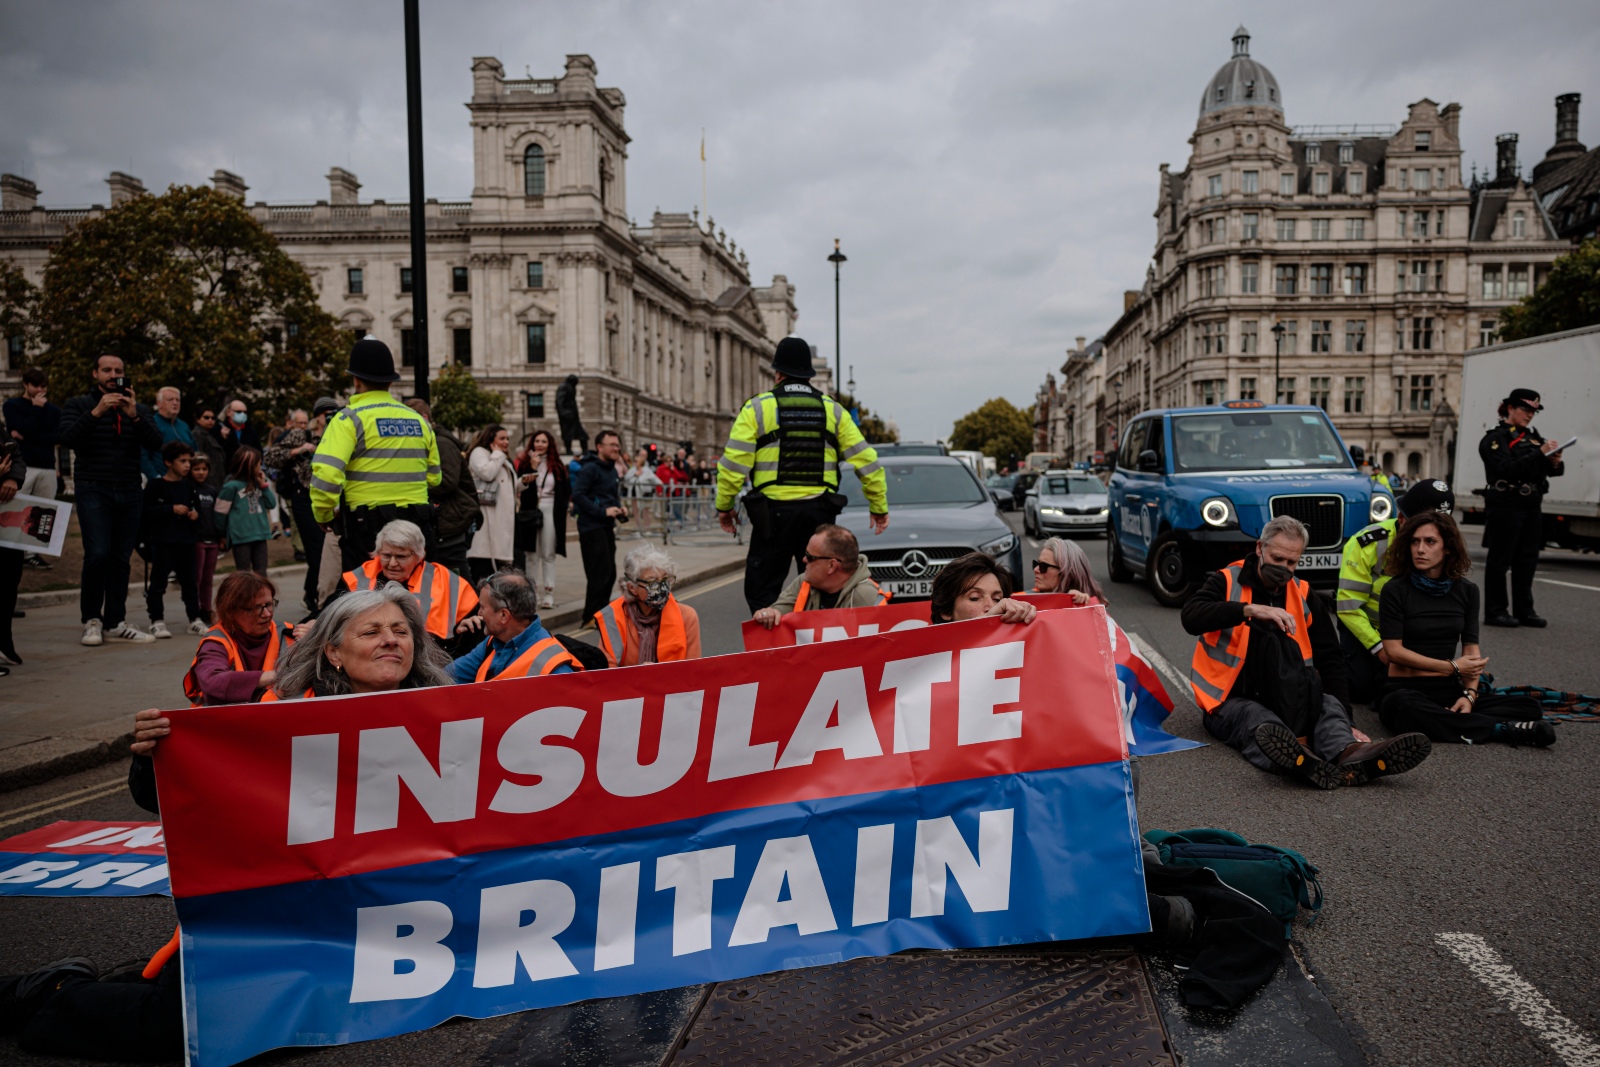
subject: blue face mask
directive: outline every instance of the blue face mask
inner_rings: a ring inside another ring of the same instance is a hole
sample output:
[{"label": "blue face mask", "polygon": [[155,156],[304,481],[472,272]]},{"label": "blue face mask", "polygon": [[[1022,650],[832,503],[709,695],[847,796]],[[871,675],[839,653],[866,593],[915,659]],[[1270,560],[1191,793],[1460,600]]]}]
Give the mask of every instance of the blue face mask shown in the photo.
[{"label": "blue face mask", "polygon": [[247,413],[241,412],[236,412],[232,414],[232,420],[234,423],[242,425],[247,421]]}]

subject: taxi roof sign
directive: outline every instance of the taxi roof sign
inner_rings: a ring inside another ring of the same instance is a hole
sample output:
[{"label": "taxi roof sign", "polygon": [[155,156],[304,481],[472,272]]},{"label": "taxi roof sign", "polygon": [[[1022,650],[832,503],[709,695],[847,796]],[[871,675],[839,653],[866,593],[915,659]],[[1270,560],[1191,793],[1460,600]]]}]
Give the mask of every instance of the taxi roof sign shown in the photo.
[{"label": "taxi roof sign", "polygon": [[1261,408],[1266,406],[1265,403],[1259,400],[1232,400],[1224,403],[1220,406],[1227,408]]}]

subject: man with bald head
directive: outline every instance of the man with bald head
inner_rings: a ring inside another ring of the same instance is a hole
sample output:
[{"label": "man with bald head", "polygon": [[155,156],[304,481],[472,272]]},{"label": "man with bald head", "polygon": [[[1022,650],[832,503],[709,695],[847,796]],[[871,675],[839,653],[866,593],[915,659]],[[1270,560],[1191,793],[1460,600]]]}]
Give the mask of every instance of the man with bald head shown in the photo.
[{"label": "man with bald head", "polygon": [[[170,385],[158,389],[155,395],[154,424],[162,434],[162,446],[173,441],[180,441],[194,449],[195,442],[191,429],[182,419],[180,413],[182,397],[180,390]],[[141,470],[147,480],[159,480],[166,472],[166,466],[162,457],[162,448],[144,449],[141,456]]]}]

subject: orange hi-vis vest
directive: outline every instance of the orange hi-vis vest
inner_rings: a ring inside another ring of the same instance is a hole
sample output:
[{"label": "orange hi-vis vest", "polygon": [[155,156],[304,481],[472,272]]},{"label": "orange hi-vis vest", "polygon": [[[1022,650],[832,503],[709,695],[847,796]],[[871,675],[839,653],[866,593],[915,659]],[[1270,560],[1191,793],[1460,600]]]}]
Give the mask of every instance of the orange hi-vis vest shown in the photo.
[{"label": "orange hi-vis vest", "polygon": [[[197,707],[205,704],[205,698],[197,677],[199,650],[208,640],[221,644],[227,655],[231,668],[236,671],[246,670],[243,658],[234,640],[220,624],[211,627],[198,643],[195,656],[188,671],[183,679],[183,690],[191,705]],[[275,622],[271,631],[265,656],[261,668],[262,672],[274,670],[282,652],[293,640],[291,629],[287,624]]]},{"label": "orange hi-vis vest", "polygon": [[[275,689],[269,689],[263,695],[260,702],[274,702],[282,699],[278,695]],[[314,688],[307,688],[304,693],[301,699],[314,699],[316,696]]]},{"label": "orange hi-vis vest", "polygon": [[[797,595],[795,604],[792,611],[797,612],[806,610],[809,601],[812,588],[809,582],[802,580]],[[868,579],[878,591],[879,598],[875,606],[883,606],[891,599],[892,593],[881,589],[874,580]]]},{"label": "orange hi-vis vest", "polygon": [[[624,599],[619,597],[594,615],[599,632],[601,644],[611,667],[621,666],[629,648],[637,650],[638,641],[624,607]],[[664,663],[687,659],[688,645],[687,634],[681,610],[675,598],[670,597],[661,608],[661,618],[657,640],[657,662]]]},{"label": "orange hi-vis vest", "polygon": [[[425,621],[425,629],[439,639],[446,640],[454,636],[456,626],[478,608],[478,597],[470,584],[448,569],[430,561],[426,561],[415,569],[405,585],[417,599]],[[373,558],[357,570],[346,572],[343,577],[346,587],[353,591],[364,591],[378,588],[384,582],[379,561]]]},{"label": "orange hi-vis vest", "polygon": [[[1248,622],[1198,637],[1188,677],[1196,700],[1205,713],[1212,713],[1227,698],[1242,669],[1248,646],[1250,631]],[[1306,665],[1311,665],[1313,656],[1310,635],[1311,619],[1308,583],[1299,579],[1291,579],[1286,588],[1286,610],[1296,622],[1294,637]],[[1252,590],[1240,580],[1244,564],[1241,559],[1222,568],[1228,601],[1245,604],[1252,603]]]},{"label": "orange hi-vis vest", "polygon": [[501,678],[540,676],[548,675],[561,666],[566,664],[574,671],[582,671],[582,664],[566,650],[555,637],[550,637],[533,644],[503,669],[490,678],[489,671],[493,656],[492,649],[488,649],[475,677],[476,682]]}]

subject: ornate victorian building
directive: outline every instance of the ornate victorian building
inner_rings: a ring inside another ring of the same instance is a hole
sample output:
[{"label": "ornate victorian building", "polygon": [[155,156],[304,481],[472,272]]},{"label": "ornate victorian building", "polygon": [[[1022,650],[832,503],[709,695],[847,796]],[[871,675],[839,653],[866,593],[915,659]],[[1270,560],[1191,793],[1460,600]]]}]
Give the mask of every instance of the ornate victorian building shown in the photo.
[{"label": "ornate victorian building", "polygon": [[[792,331],[796,316],[793,286],[780,274],[767,287],[752,286],[746,256],[707,218],[658,212],[642,228],[629,220],[623,92],[598,86],[591,57],[570,55],[559,79],[507,79],[497,58],[474,59],[469,110],[475,179],[469,201],[427,201],[429,330],[426,358],[435,370],[450,362],[470,366],[481,383],[503,395],[505,420],[514,427],[554,418],[554,391],[569,374],[577,374],[580,411],[587,430],[618,429],[626,446],[692,440],[705,449],[720,449],[740,403],[771,380],[766,367],[777,341]],[[412,334],[408,204],[360,200],[357,175],[336,167],[328,174],[328,198],[306,204],[251,204],[251,211],[311,274],[324,307],[355,333],[372,332],[411,365],[417,356]],[[39,207],[33,183],[7,174],[0,220],[0,254],[16,259],[37,282],[50,249],[67,227],[94,211],[52,211]],[[145,191],[138,179],[117,172],[110,179],[112,205]],[[215,187],[245,199],[245,181],[218,170]],[[18,352],[4,370],[9,382],[26,362]]]}]

